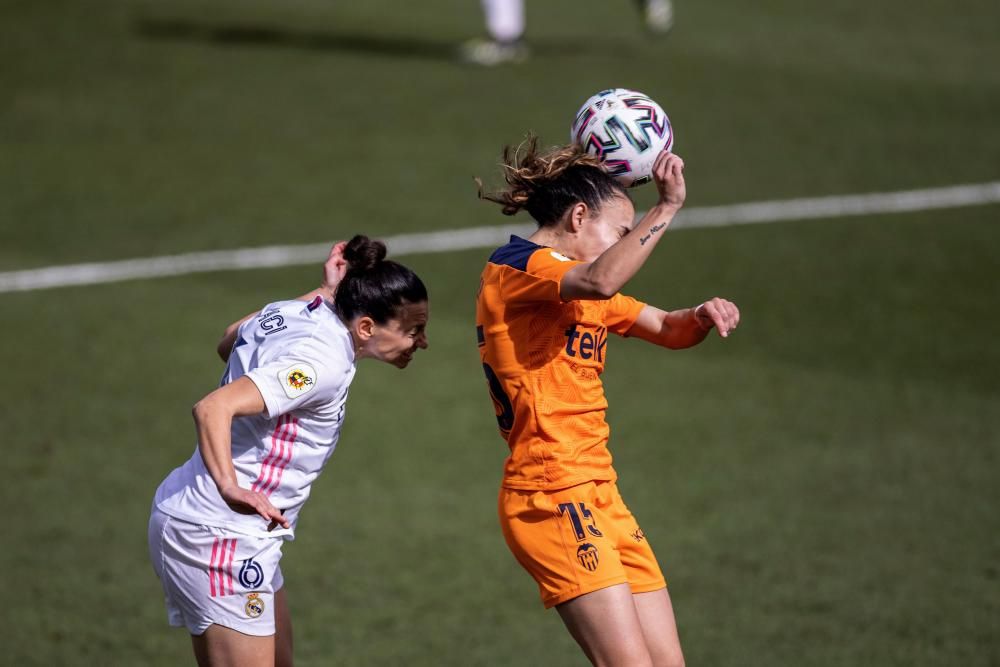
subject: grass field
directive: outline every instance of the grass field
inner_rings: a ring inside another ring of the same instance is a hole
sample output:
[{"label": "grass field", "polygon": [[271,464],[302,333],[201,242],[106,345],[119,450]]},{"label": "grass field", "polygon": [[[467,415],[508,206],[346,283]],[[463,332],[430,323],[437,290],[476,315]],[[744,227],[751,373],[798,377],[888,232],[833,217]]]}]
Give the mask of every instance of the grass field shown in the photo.
[{"label": "grass field", "polygon": [[[690,206],[991,181],[1000,177],[1000,48],[997,4],[848,0],[828,5],[787,0],[678,2],[678,26],[666,40],[646,37],[627,3],[529,2],[530,65],[487,70],[464,67],[451,58],[456,43],[482,31],[477,2],[366,3],[111,0],[98,4],[54,1],[0,5],[0,271],[184,252],[497,224],[502,216],[475,198],[473,175],[495,178],[498,150],[530,129],[560,143],[576,105],[601,87],[626,86],[646,91],[668,108],[687,167]],[[620,487],[665,566],[689,665],[882,666],[1000,666],[1000,351],[998,206],[682,232],[670,234],[627,292],[663,307],[681,307],[718,294],[739,303],[744,321],[734,338],[671,354],[631,340],[612,342],[606,380]],[[0,295],[4,445],[0,502],[9,512],[1,556],[3,665],[191,665],[187,636],[166,626],[160,588],[147,560],[145,531],[152,491],[195,446],[189,407],[216,384],[222,369],[213,349],[224,324],[269,301],[303,292],[317,277],[317,258],[303,257],[302,266]],[[554,612],[542,612],[533,584],[506,550],[495,519],[496,490],[506,449],[496,432],[474,341],[473,298],[487,250],[404,258],[427,282],[432,297],[431,346],[405,373],[367,361],[359,368],[339,449],[318,484],[283,560],[301,665],[585,665]]]}]

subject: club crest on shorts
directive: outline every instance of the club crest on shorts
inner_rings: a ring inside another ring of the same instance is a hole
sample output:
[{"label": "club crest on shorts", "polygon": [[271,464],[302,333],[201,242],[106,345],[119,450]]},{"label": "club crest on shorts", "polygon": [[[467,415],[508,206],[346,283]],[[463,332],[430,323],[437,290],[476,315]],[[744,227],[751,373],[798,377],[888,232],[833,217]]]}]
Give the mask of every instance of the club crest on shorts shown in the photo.
[{"label": "club crest on shorts", "polygon": [[249,593],[245,605],[245,612],[248,617],[252,619],[258,618],[263,614],[265,607],[264,602],[260,597],[259,593]]},{"label": "club crest on shorts", "polygon": [[582,566],[589,571],[594,571],[598,567],[599,561],[599,553],[597,547],[590,543],[584,543],[577,548],[577,558]]},{"label": "club crest on shorts", "polygon": [[311,390],[315,385],[316,371],[310,364],[301,363],[292,366],[278,373],[278,378],[284,391],[288,397],[293,399]]}]

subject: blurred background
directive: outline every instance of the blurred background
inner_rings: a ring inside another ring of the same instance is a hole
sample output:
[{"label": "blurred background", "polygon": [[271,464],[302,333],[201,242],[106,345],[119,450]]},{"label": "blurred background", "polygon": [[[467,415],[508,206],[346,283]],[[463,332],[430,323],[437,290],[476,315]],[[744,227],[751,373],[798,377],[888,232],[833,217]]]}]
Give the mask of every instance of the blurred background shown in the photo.
[{"label": "blurred background", "polygon": [[[478,2],[106,0],[100,3],[48,0],[0,4],[0,271],[279,244],[323,244],[361,232],[380,236],[501,224],[498,207],[477,201],[473,176],[497,184],[500,148],[534,130],[548,144],[564,143],[578,104],[604,87],[631,87],[653,96],[669,113],[686,166],[690,207],[983,183],[1000,179],[1000,8],[994,1],[676,1],[676,26],[667,36],[649,35],[629,2],[528,1],[528,62],[491,68],[464,65],[454,55],[465,40],[485,34]],[[672,353],[631,340],[612,340],[605,378],[620,487],[666,570],[689,665],[1000,665],[1000,490],[999,207],[995,205],[671,232],[627,292],[668,309],[723,295],[741,306],[744,321],[734,338]],[[3,446],[0,499],[8,514],[1,552],[3,665],[193,665],[187,634],[167,627],[159,584],[147,560],[146,521],[155,486],[195,447],[189,406],[216,386],[223,368],[213,350],[225,325],[269,301],[298,295],[318,282],[321,252],[290,266],[0,294]],[[494,514],[505,445],[498,435],[474,340],[474,297],[488,248],[440,254],[399,256],[423,277],[431,293],[430,346],[406,372],[366,361],[352,390],[344,434],[283,558],[300,665],[582,665],[584,657],[506,549]],[[634,192],[640,210],[654,201],[649,187]]]}]

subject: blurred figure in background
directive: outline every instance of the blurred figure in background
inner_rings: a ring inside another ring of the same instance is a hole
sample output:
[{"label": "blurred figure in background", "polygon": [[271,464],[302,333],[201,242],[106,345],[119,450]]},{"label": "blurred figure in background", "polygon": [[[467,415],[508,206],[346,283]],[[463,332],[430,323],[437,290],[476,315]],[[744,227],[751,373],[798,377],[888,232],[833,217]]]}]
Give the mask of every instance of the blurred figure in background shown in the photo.
[{"label": "blurred figure in background", "polygon": [[[471,40],[463,45],[461,55],[466,62],[487,66],[524,62],[530,53],[522,39],[525,28],[524,0],[481,0],[486,22],[486,27],[490,37],[486,39],[479,38]],[[671,0],[634,0],[646,28],[655,33],[665,33],[673,26],[673,6]]]}]

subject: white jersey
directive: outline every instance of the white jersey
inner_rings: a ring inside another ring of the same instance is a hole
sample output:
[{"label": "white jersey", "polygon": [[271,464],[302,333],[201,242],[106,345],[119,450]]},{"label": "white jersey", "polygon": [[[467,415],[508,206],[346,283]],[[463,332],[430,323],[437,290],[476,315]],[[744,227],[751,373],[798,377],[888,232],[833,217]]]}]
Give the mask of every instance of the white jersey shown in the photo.
[{"label": "white jersey", "polygon": [[291,528],[267,531],[267,522],[259,516],[235,513],[222,499],[197,447],[192,457],[184,465],[172,471],[157,490],[153,504],[167,515],[196,524],[220,527],[250,535],[293,538],[297,515],[310,493],[310,487],[338,443],[349,386],[355,374],[355,354],[350,333],[329,305],[319,297],[311,302],[287,301],[267,305],[259,315],[242,323],[221,384],[225,385],[244,375],[254,382],[264,399],[266,414],[234,418],[231,431],[233,461],[239,486],[265,494],[290,522]]}]

